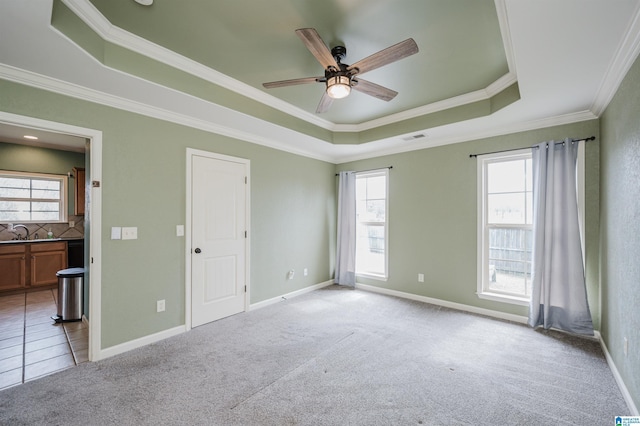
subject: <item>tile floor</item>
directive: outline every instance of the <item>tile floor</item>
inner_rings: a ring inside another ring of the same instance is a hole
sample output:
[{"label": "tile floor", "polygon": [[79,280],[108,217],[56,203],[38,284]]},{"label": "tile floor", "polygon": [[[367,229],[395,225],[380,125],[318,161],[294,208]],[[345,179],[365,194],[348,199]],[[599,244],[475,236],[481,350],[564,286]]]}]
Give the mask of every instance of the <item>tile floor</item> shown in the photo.
[{"label": "tile floor", "polygon": [[76,365],[88,361],[88,325],[81,321],[57,324],[50,319],[56,314],[57,289],[5,296],[0,296],[0,389],[20,384]]}]

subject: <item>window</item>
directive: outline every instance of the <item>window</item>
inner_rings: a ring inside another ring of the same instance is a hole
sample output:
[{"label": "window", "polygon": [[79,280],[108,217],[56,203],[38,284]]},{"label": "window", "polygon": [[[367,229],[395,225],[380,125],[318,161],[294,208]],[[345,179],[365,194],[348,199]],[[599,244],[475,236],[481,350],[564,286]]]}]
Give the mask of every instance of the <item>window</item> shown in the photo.
[{"label": "window", "polygon": [[5,223],[18,222],[22,223],[29,222],[42,223],[65,222],[67,218],[66,210],[67,190],[67,176],[27,173],[4,171],[0,171],[0,222]]},{"label": "window", "polygon": [[532,162],[530,149],[506,154],[482,156],[478,158],[479,212],[478,240],[479,248],[479,268],[478,293],[480,297],[526,304],[531,295],[532,225],[533,201],[532,192]]},{"label": "window", "polygon": [[387,216],[388,169],[356,174],[356,220],[357,224],[356,239],[356,274],[373,278],[382,279],[387,279],[388,228],[387,223]]}]

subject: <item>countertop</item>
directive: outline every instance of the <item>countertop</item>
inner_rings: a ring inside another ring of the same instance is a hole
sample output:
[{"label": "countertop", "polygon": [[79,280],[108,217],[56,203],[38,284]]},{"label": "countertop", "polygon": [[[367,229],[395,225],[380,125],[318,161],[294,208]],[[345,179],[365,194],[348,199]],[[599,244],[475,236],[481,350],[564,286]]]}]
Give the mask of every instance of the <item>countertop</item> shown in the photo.
[{"label": "countertop", "polygon": [[12,240],[0,241],[0,244],[20,244],[20,243],[24,244],[28,243],[30,244],[34,244],[46,242],[69,241],[74,241],[83,240],[83,238],[54,238],[52,239],[46,239],[24,240]]}]

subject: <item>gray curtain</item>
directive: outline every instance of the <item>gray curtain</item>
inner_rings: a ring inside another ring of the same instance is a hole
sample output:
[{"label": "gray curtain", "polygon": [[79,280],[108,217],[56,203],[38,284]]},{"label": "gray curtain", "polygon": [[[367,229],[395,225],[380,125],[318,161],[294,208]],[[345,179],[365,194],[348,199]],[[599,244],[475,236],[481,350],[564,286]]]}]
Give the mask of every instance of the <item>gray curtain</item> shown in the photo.
[{"label": "gray curtain", "polygon": [[339,177],[337,232],[337,254],[335,276],[335,283],[350,286],[355,286],[356,223],[356,199],[355,192],[356,188],[355,184],[356,178],[355,172],[340,172]]},{"label": "gray curtain", "polygon": [[578,216],[576,181],[576,167],[578,143],[568,139],[563,142],[554,142],[542,143],[533,148],[533,258],[532,295],[530,304],[528,324],[533,327],[553,328],[584,335],[593,335],[593,326],[587,300]]}]

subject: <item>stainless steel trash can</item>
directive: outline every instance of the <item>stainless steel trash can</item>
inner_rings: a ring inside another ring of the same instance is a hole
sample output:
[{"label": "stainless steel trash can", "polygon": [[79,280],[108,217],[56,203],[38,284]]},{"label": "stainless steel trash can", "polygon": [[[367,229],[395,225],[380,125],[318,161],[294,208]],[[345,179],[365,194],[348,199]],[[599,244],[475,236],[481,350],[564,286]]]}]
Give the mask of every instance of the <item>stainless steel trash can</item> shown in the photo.
[{"label": "stainless steel trash can", "polygon": [[56,322],[69,321],[76,321],[82,319],[83,293],[83,288],[84,268],[71,268],[62,270],[56,273],[58,280],[58,293],[57,316],[54,318]]}]

